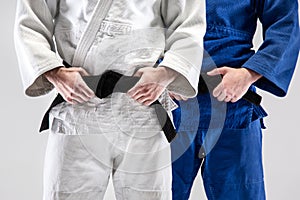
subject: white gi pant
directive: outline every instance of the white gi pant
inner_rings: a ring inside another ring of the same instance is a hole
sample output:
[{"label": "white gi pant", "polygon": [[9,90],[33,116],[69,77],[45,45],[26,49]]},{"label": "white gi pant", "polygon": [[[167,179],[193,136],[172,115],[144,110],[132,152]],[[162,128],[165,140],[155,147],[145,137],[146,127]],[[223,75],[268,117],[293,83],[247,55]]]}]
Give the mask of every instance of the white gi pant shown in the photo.
[{"label": "white gi pant", "polygon": [[167,200],[171,199],[171,163],[170,146],[163,133],[160,126],[154,109],[142,105],[136,102],[125,94],[115,93],[111,97],[103,99],[96,98],[85,104],[73,106],[67,103],[62,103],[52,109],[50,113],[50,131],[45,159],[44,180],[44,200],[98,200],[103,199],[111,173],[112,176],[116,199],[137,200]]}]

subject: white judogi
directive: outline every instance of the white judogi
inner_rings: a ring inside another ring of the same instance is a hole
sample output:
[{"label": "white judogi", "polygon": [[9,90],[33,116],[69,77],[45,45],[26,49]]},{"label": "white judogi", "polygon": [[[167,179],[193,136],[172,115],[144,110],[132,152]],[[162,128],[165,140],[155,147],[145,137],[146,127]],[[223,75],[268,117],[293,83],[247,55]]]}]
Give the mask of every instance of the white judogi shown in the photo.
[{"label": "white judogi", "polygon": [[[101,74],[108,68],[131,76],[137,68],[154,65],[159,58],[164,57],[163,61],[157,66],[166,66],[179,72],[180,76],[168,86],[169,90],[191,98],[196,95],[198,81],[202,59],[203,38],[205,30],[205,1],[163,0],[144,1],[136,0],[82,0],[74,2],[67,0],[19,0],[16,17],[15,38],[16,47],[25,93],[30,96],[39,96],[47,93],[54,87],[42,76],[45,72],[62,65],[61,58],[74,66],[81,66],[93,75]],[[117,199],[169,199],[171,186],[170,155],[169,145],[161,132],[154,109],[140,105],[131,99],[125,94],[114,94],[103,100],[96,98],[85,104],[73,106],[67,103],[63,103],[57,106],[51,111],[50,127],[51,131],[45,164],[45,199],[93,199],[100,198],[105,190],[108,177],[113,168]],[[92,20],[95,15],[97,20]]]}]

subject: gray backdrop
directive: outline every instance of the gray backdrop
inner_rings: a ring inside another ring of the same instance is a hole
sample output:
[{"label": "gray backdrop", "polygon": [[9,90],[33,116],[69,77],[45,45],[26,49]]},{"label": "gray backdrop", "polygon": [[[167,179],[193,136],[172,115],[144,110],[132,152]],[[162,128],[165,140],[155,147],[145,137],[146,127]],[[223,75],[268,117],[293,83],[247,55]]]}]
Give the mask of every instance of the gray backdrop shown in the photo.
[{"label": "gray backdrop", "polygon": [[[42,200],[42,180],[43,160],[47,139],[47,135],[41,135],[37,134],[40,120],[54,94],[52,93],[46,96],[37,98],[27,98],[23,93],[21,80],[14,51],[13,36],[13,27],[15,11],[15,1],[6,1],[1,8],[0,16],[1,24],[0,55],[1,61],[0,90],[1,94],[0,105],[1,116],[0,123],[1,127],[0,152],[0,198],[7,200]],[[264,132],[264,158],[267,195],[268,199],[273,200],[295,200],[300,198],[300,191],[298,187],[300,176],[300,159],[299,155],[300,151],[300,133],[298,129],[300,107],[299,104],[300,97],[299,93],[300,75],[299,69],[297,69],[290,88],[289,94],[284,98],[278,98],[261,91],[258,92],[263,95],[263,105],[269,114],[265,121],[267,128]],[[206,199],[202,191],[201,180],[200,176],[198,175],[191,197],[192,200],[201,199]],[[106,195],[106,199],[113,200],[113,190],[110,184]],[[256,47],[259,43],[262,37],[256,36],[255,41]],[[259,28],[258,35],[262,32]]]}]

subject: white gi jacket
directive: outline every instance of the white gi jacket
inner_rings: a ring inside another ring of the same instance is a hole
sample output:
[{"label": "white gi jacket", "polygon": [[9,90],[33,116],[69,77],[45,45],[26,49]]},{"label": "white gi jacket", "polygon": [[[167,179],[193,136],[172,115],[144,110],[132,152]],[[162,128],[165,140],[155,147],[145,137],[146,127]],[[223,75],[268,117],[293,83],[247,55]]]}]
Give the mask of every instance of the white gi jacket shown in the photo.
[{"label": "white gi jacket", "polygon": [[[206,28],[205,17],[205,0],[154,0],[150,1],[132,0],[81,0],[77,1],[61,0],[18,0],[15,28],[15,41],[19,64],[26,95],[37,96],[48,93],[53,87],[42,75],[47,71],[62,65],[61,59],[73,65],[83,67],[90,73],[95,75],[103,73],[106,69],[112,69],[131,76],[138,67],[154,66],[157,60],[163,56],[164,60],[158,65],[170,67],[181,74],[175,81],[168,86],[168,90],[190,97],[196,96],[202,59],[203,39]],[[99,26],[89,23],[92,15],[102,16],[106,8],[107,12]],[[86,43],[90,43],[85,53],[75,52],[81,40],[83,47]],[[93,26],[97,31],[97,35],[90,35],[84,31],[87,26]],[[95,11],[95,7],[100,3],[101,10]]]}]

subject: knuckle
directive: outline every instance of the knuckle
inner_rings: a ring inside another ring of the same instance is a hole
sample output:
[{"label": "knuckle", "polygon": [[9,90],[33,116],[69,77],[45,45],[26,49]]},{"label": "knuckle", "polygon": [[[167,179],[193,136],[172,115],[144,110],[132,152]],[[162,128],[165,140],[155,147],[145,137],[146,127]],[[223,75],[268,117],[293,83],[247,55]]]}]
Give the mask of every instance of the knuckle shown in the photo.
[{"label": "knuckle", "polygon": [[88,95],[90,99],[91,98],[95,96],[95,93],[92,91],[88,91]]},{"label": "knuckle", "polygon": [[72,86],[71,84],[69,93],[71,94],[76,93],[76,88],[73,84]]},{"label": "knuckle", "polygon": [[72,100],[72,98],[70,97],[66,97],[66,100],[69,102],[73,101]]},{"label": "knuckle", "polygon": [[65,97],[68,99],[72,99],[73,98],[73,94],[71,94],[73,93],[69,94]]},{"label": "knuckle", "polygon": [[83,86],[85,85],[81,82],[78,82],[76,85],[76,87],[77,89],[85,87]]}]

